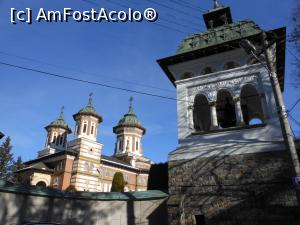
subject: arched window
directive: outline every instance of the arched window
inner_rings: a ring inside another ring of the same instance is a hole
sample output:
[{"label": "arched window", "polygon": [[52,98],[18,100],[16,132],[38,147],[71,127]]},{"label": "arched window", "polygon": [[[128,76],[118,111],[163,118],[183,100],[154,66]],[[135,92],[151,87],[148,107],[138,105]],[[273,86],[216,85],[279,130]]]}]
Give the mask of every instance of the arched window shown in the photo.
[{"label": "arched window", "polygon": [[66,145],[67,139],[67,135],[65,135],[64,138],[63,147],[67,146]]},{"label": "arched window", "polygon": [[91,128],[91,134],[95,133],[94,132],[94,125],[92,125]]},{"label": "arched window", "polygon": [[140,142],[136,141],[136,151],[140,150],[139,149],[139,143]]},{"label": "arched window", "polygon": [[244,86],[243,86],[241,90],[241,104],[243,116],[244,121],[246,125],[251,125],[250,122],[253,119],[258,119],[262,122],[259,124],[263,123],[264,119],[264,115],[262,105],[261,98],[256,89],[253,85],[248,84]]},{"label": "arched window", "polygon": [[59,145],[59,143],[61,135],[58,135],[56,139],[56,145]]},{"label": "arched window", "polygon": [[263,121],[259,118],[254,118],[249,121],[249,125],[256,125],[263,124]]},{"label": "arched window", "polygon": [[233,61],[229,61],[231,62],[227,62],[224,67],[225,70],[227,70],[239,67],[240,65],[237,63]]},{"label": "arched window", "polygon": [[63,135],[60,135],[60,140],[59,144],[62,145],[63,143]]},{"label": "arched window", "polygon": [[235,107],[233,99],[231,95],[228,91],[224,90],[222,90],[218,92],[217,97],[217,114],[218,122],[222,128],[225,128],[232,127],[236,126],[236,118]]},{"label": "arched window", "polygon": [[191,72],[186,72],[184,73],[180,76],[180,78],[181,80],[186,79],[193,77],[194,77],[194,74]]},{"label": "arched window", "polygon": [[43,181],[39,181],[36,185],[36,186],[41,187],[45,187],[48,185]]},{"label": "arched window", "polygon": [[119,151],[122,151],[123,147],[123,141],[121,140],[119,140]]},{"label": "arched window", "polygon": [[83,129],[83,133],[86,133],[87,129],[87,122],[84,122]]},{"label": "arched window", "polygon": [[207,131],[209,130],[211,125],[211,121],[210,108],[209,103],[205,95],[200,94],[195,97],[194,104],[193,116],[194,124],[194,129],[197,131]]},{"label": "arched window", "polygon": [[202,70],[201,74],[204,74],[202,75],[213,73],[215,70],[211,67],[206,67]]},{"label": "arched window", "polygon": [[55,144],[56,142],[56,137],[57,139],[56,134],[53,138],[53,139],[52,143]]}]

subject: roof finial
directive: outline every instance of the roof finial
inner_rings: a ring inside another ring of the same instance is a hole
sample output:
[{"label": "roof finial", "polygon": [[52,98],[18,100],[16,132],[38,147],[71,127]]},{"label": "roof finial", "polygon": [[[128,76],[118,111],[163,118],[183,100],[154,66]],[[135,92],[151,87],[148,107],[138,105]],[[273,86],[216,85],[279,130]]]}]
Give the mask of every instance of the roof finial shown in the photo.
[{"label": "roof finial", "polygon": [[129,113],[133,113],[133,106],[132,108],[133,97],[131,96],[129,100],[130,101],[129,112]]},{"label": "roof finial", "polygon": [[64,119],[64,105],[63,107],[62,105],[60,114],[59,119]]},{"label": "roof finial", "polygon": [[219,0],[214,0],[214,9],[221,7],[220,6],[220,5],[218,1]]},{"label": "roof finial", "polygon": [[86,106],[92,106],[92,99],[93,93],[92,91],[89,95],[88,105]]}]

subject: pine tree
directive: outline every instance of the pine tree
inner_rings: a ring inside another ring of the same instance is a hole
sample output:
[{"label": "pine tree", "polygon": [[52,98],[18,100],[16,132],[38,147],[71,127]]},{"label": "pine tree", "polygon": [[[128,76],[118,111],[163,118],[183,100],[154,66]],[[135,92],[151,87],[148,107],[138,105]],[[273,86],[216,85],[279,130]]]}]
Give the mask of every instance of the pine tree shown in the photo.
[{"label": "pine tree", "polygon": [[114,175],[112,183],[111,192],[124,192],[125,181],[124,180],[123,174],[120,172],[116,172]]},{"label": "pine tree", "polygon": [[0,179],[8,180],[12,181],[11,180],[13,177],[13,170],[12,172],[14,162],[13,158],[13,154],[11,152],[12,148],[11,141],[10,137],[7,137],[0,147]]},{"label": "pine tree", "polygon": [[14,174],[13,175],[13,180],[11,180],[15,183],[20,183],[21,181],[21,177],[19,173],[15,173],[19,170],[23,169],[25,166],[22,161],[22,159],[20,155],[15,162],[14,160],[13,167],[13,169],[12,170]]}]

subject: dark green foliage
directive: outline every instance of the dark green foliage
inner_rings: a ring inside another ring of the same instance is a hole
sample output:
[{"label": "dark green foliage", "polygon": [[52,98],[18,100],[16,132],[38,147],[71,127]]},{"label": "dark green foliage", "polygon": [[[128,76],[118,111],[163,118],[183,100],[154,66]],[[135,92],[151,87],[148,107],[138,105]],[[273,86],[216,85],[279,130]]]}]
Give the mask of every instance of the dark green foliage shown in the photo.
[{"label": "dark green foliage", "polygon": [[150,169],[148,181],[148,190],[160,190],[166,192],[168,192],[168,163],[160,163],[158,164],[153,164]]},{"label": "dark green foliage", "polygon": [[15,173],[19,170],[23,169],[25,166],[22,161],[22,159],[20,155],[15,162],[14,160],[13,168],[12,170],[14,174],[13,175],[13,180],[11,180],[15,183],[19,183],[21,182],[21,178],[22,178],[19,173]]},{"label": "dark green foliage", "polygon": [[68,186],[66,190],[69,191],[77,191],[76,187],[73,185],[69,185],[71,186]]},{"label": "dark green foliage", "polygon": [[114,175],[112,183],[111,192],[124,192],[124,188],[125,184],[123,174],[120,172],[116,172]]},{"label": "dark green foliage", "polygon": [[7,137],[4,141],[0,147],[0,179],[8,180],[12,181],[11,180],[13,177],[13,166],[14,164],[13,155],[11,152],[12,148],[11,141],[10,137]]}]

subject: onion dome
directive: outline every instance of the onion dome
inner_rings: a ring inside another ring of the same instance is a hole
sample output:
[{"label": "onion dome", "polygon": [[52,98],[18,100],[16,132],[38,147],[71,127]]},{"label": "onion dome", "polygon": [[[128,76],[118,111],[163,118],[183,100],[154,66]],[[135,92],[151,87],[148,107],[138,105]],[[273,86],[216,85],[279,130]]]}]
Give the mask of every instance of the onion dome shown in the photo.
[{"label": "onion dome", "polygon": [[64,107],[62,107],[60,114],[58,118],[52,122],[47,126],[44,128],[48,131],[51,128],[62,128],[68,131],[68,133],[72,133],[71,129],[69,128],[67,123],[64,118],[64,112],[63,114]]},{"label": "onion dome", "polygon": [[146,130],[142,125],[141,123],[134,112],[133,111],[132,103],[133,99],[131,96],[130,100],[130,104],[128,113],[126,114],[119,120],[118,125],[113,128],[114,133],[116,133],[116,130],[121,127],[135,127],[140,129],[143,130],[143,134],[145,134]]},{"label": "onion dome", "polygon": [[78,118],[82,115],[92,116],[96,117],[99,121],[100,124],[103,120],[102,118],[98,113],[94,107],[92,103],[92,92],[89,96],[89,99],[87,105],[83,108],[80,109],[79,112],[73,115],[74,120],[78,120]]}]

